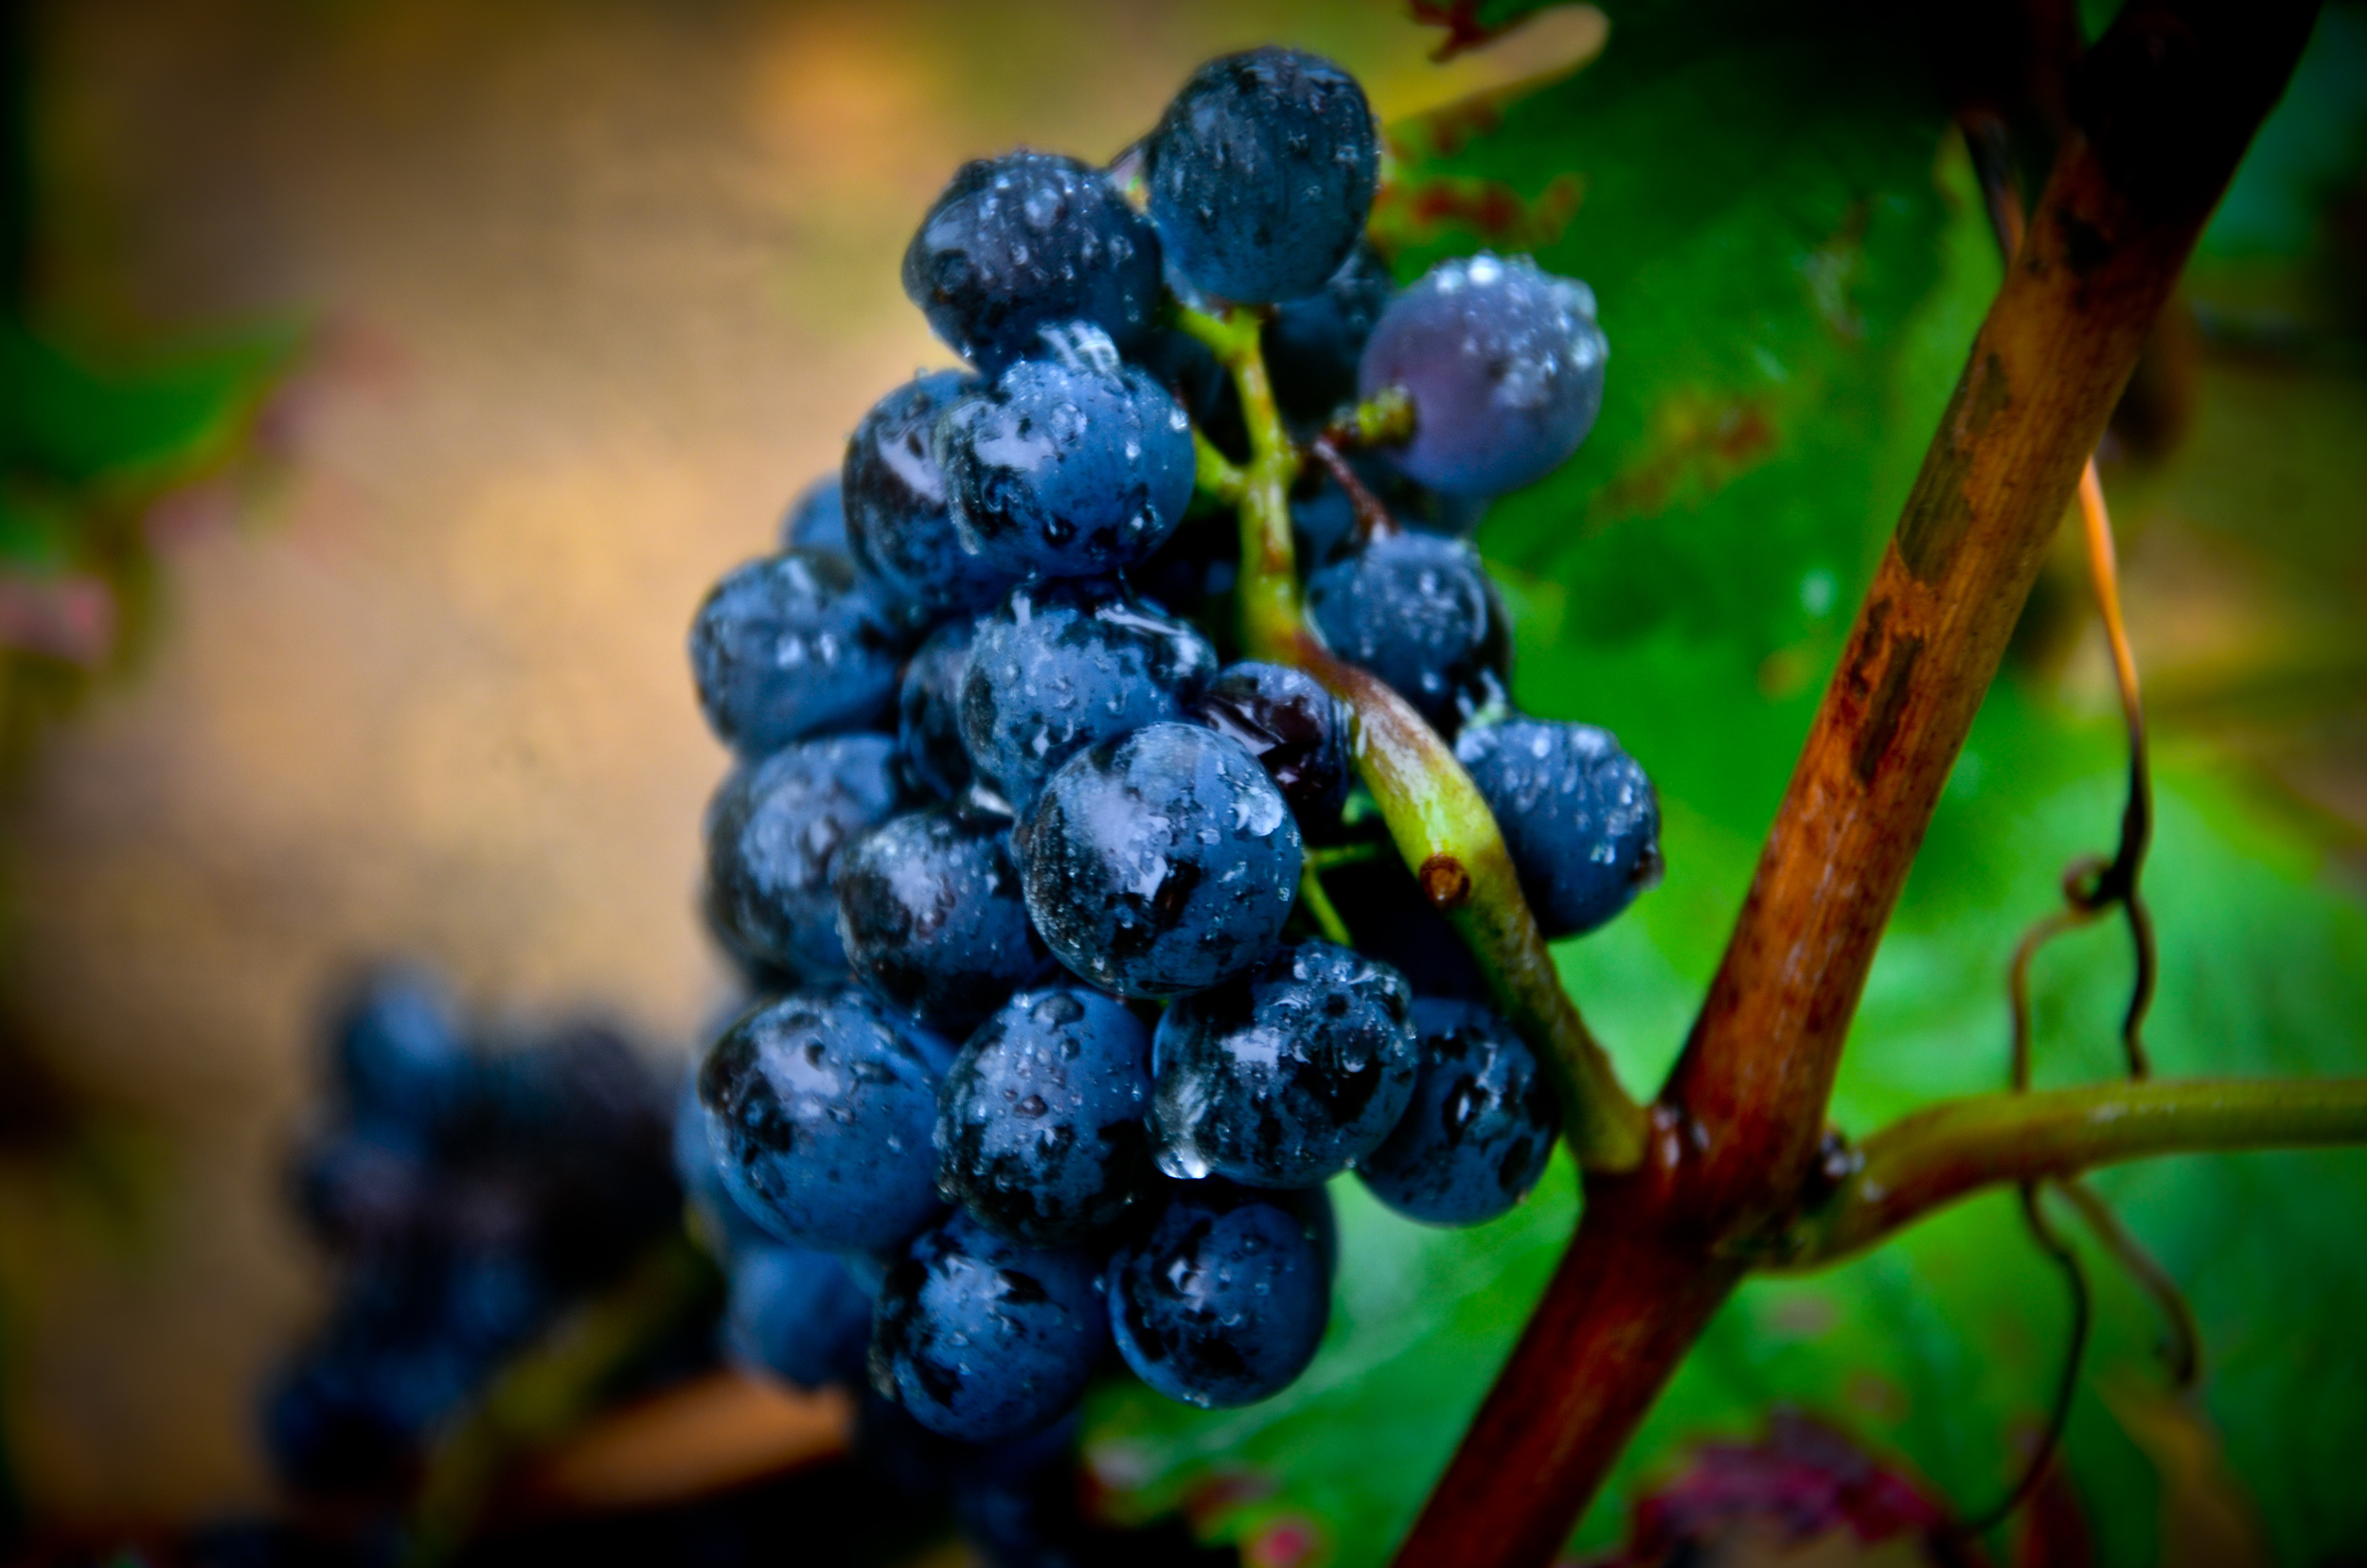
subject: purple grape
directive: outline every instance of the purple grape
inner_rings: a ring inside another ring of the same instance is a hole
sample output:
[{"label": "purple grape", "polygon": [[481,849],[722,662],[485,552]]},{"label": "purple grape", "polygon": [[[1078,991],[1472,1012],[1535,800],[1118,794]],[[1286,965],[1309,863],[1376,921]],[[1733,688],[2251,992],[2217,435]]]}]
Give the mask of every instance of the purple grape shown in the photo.
[{"label": "purple grape", "polygon": [[883,1250],[899,1245],[940,1213],[929,1151],[938,1084],[950,1047],[897,1022],[864,993],[852,989],[794,995],[748,1013],[718,1041],[698,1072],[699,1097],[709,1113],[719,1164],[730,1195],[779,1239],[827,1251]]},{"label": "purple grape", "polygon": [[737,567],[709,593],[694,622],[688,645],[700,701],[714,733],[743,757],[759,757],[810,735],[865,728],[882,716],[893,701],[905,638],[885,606],[841,555],[800,547]]},{"label": "purple grape", "polygon": [[1125,1005],[1097,992],[1075,988],[1023,991],[979,1027],[946,1076],[936,1127],[940,1189],[993,1231],[1037,1245],[1081,1242],[1119,1220],[1146,1190],[1153,1175],[1146,1116],[1150,1095],[1148,1033]]},{"label": "purple grape", "polygon": [[958,1211],[916,1240],[886,1274],[874,1314],[871,1381],[934,1433],[970,1442],[997,1441],[1034,1433],[1063,1416],[1080,1397],[1108,1339],[1108,1318],[1094,1257],[1085,1252],[1029,1248],[999,1237]]},{"label": "purple grape", "polygon": [[873,994],[913,1021],[959,1038],[993,1012],[1014,989],[1048,968],[1048,955],[1028,922],[1019,876],[1006,848],[1010,818],[968,801],[955,801],[893,818],[840,851],[833,874],[841,938],[855,976]]},{"label": "purple grape", "polygon": [[1291,668],[1252,661],[1231,665],[1188,709],[1189,717],[1240,742],[1272,776],[1305,830],[1338,815],[1355,777],[1348,746],[1349,714],[1313,677]]},{"label": "purple grape", "polygon": [[1608,344],[1595,319],[1594,296],[1585,284],[1545,274],[1525,257],[1504,259],[1485,253],[1440,264],[1391,302],[1366,341],[1359,376],[1360,394],[1367,399],[1394,385],[1412,396],[1415,418],[1414,436],[1390,456],[1411,478],[1451,495],[1484,497],[1508,492],[1541,478],[1572,455],[1593,426],[1601,403]]},{"label": "purple grape", "polygon": [[848,961],[837,929],[838,903],[830,881],[839,848],[893,815],[901,798],[893,769],[894,741],[883,736],[849,736],[793,743],[758,762],[736,769],[721,785],[706,813],[707,912],[725,946],[751,964],[810,983],[845,975]]},{"label": "purple grape", "polygon": [[1086,746],[1158,721],[1174,719],[1218,672],[1216,652],[1195,629],[1131,597],[1117,580],[1068,579],[1017,588],[1001,608],[981,620],[961,688],[960,723],[975,774],[1023,813],[1054,770]]},{"label": "purple grape", "polygon": [[1290,1384],[1312,1360],[1328,1319],[1330,1271],[1309,1223],[1284,1204],[1296,1194],[1257,1194],[1218,1180],[1169,1184],[1164,1207],[1145,1236],[1112,1257],[1107,1274],[1112,1336],[1125,1361],[1146,1383],[1167,1398],[1204,1408],[1230,1408],[1267,1399]]},{"label": "purple grape", "polygon": [[925,615],[985,608],[1006,594],[1013,579],[962,548],[948,508],[944,476],[931,451],[931,435],[941,413],[976,384],[976,378],[959,370],[924,373],[881,399],[864,417],[849,439],[842,472],[845,526],[853,560],[888,598],[917,607]]}]

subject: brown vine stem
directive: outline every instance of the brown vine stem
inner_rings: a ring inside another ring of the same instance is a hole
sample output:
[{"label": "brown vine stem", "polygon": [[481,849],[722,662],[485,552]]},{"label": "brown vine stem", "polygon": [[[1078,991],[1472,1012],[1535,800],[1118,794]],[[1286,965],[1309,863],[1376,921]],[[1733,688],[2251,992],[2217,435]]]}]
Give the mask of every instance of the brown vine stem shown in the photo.
[{"label": "brown vine stem", "polygon": [[2028,232],[1985,318],[1813,725],[1726,952],[1663,1101],[1646,1165],[1629,1176],[1591,1178],[1579,1234],[1397,1558],[1399,1568],[1536,1568],[1552,1560],[1660,1389],[1747,1267],[1739,1240],[1781,1229],[1812,1169],[1842,1047],[1879,936],[2057,522],[2185,258],[2258,123],[2283,90],[2317,11],[2312,4],[2134,1],[2078,67],[2070,127]]}]

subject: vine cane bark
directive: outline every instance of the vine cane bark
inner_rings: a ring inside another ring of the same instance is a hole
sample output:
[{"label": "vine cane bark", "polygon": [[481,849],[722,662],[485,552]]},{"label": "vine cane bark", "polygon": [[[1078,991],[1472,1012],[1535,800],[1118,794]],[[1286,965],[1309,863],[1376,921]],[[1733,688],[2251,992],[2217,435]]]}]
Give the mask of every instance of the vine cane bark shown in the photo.
[{"label": "vine cane bark", "polygon": [[1539,1568],[1552,1560],[1660,1389],[1743,1273],[1747,1243],[1786,1220],[1812,1172],[1842,1044],[1880,934],[2056,525],[2182,263],[2257,125],[2283,90],[2317,11],[2309,3],[2130,4],[2080,66],[2071,88],[2073,123],[2025,237],[1984,323],[1806,741],[1723,960],[1658,1110],[1644,1168],[1588,1180],[1582,1225],[1534,1316],[1397,1559],[1398,1568]]}]

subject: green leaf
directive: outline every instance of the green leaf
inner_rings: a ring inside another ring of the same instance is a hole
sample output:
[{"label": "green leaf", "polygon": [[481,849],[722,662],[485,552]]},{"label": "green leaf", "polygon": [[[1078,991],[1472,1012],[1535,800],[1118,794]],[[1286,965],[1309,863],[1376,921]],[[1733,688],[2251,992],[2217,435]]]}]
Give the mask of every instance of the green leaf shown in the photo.
[{"label": "green leaf", "polygon": [[[1904,27],[1820,30],[1793,10],[1618,7],[1606,53],[1581,74],[1499,109],[1450,111],[1394,134],[1407,200],[1389,209],[1401,274],[1512,233],[1537,241],[1539,263],[1593,284],[1613,356],[1598,430],[1559,474],[1496,506],[1480,538],[1520,622],[1517,700],[1529,711],[1609,724],[1652,773],[1663,794],[1668,881],[1608,931],[1558,949],[1565,976],[1635,1089],[1649,1090],[1674,1058],[1726,935],[1825,677],[2000,273],[1966,167]],[[1563,1166],[1522,1211],[1475,1232],[1434,1232],[1395,1219],[1342,1181],[1342,1278],[1333,1332],[1303,1383],[1248,1412],[1194,1413],[1128,1385],[1096,1397],[1088,1452],[1130,1507],[1184,1506],[1219,1536],[1312,1530],[1339,1564],[1383,1562],[1447,1458],[1558,1256],[1575,1207]],[[1755,1434],[1775,1404],[1805,1406],[1902,1459],[1970,1512],[2002,1494],[2064,1353],[2064,1289],[2002,1197],[1947,1213],[1874,1256],[1816,1278],[1753,1280],[1719,1317],[1662,1399],[1580,1533],[1589,1548],[1613,1541],[1633,1501],[1703,1436]],[[2167,1160],[2104,1173],[2097,1185],[2190,1292],[2207,1339],[2206,1404],[2287,1560],[2312,1560],[2367,1536],[2367,1502],[2349,1473],[2367,1444],[2367,1154],[2329,1152]],[[2023,927],[2056,905],[2063,864],[2111,846],[2126,766],[2117,729],[2003,682],[1983,710],[1872,974],[1833,1112],[1859,1134],[1935,1096],[1998,1088],[2005,1074],[2004,965]],[[2162,1073],[2357,1073],[2367,1060],[2367,912],[2332,880],[2327,846],[2192,746],[2158,757],[2160,822],[2148,882],[2164,963],[2149,1040]],[[2155,1470],[2092,1390],[2105,1379],[2159,1381],[2151,1305],[2087,1247],[2098,1300],[2095,1342],[2066,1452],[2107,1563],[2157,1561]],[[2101,923],[2050,948],[2035,971],[2041,1083],[2111,1074],[2131,965],[2118,927]]]},{"label": "green leaf", "polygon": [[28,480],[62,489],[100,482],[152,482],[227,438],[236,419],[249,407],[266,371],[285,355],[287,345],[276,338],[116,366],[66,349],[11,315],[0,314],[0,469],[21,483]]}]

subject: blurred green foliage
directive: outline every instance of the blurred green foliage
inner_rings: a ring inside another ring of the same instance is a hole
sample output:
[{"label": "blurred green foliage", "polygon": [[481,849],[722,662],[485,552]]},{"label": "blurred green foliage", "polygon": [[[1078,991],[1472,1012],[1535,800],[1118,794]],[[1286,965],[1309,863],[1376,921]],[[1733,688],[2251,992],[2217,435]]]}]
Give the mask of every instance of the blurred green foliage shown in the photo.
[{"label": "blurred green foliage", "polygon": [[36,39],[27,7],[0,10],[0,768],[22,761],[45,720],[72,704],[96,677],[136,658],[155,606],[155,559],[146,522],[152,503],[174,488],[222,468],[246,442],[264,394],[294,347],[290,332],[269,330],[205,344],[160,347],[121,332],[113,345],[67,329],[43,309],[39,160],[34,150]]},{"label": "blurred green foliage", "polygon": [[[1814,22],[1814,7],[1612,7],[1612,40],[1595,64],[1505,105],[1449,110],[1396,133],[1403,191],[1504,189],[1511,203],[1432,202],[1427,211],[1511,214],[1496,227],[1393,232],[1402,276],[1483,243],[1532,245],[1541,265],[1592,282],[1613,349],[1604,415],[1589,444],[1558,475],[1497,506],[1480,538],[1522,620],[1516,697],[1527,710],[1609,724],[1654,774],[1664,799],[1668,882],[1607,932],[1560,948],[1564,976],[1640,1091],[1672,1061],[1721,946],[1841,641],[2001,271],[1912,23]],[[1183,1504],[1218,1533],[1248,1540],[1275,1520],[1313,1525],[1338,1563],[1378,1563],[1410,1521],[1543,1285],[1575,1212],[1566,1167],[1521,1212],[1468,1233],[1427,1231],[1385,1214],[1351,1181],[1336,1184],[1344,1261],[1331,1337],[1300,1385],[1249,1411],[1197,1414],[1126,1388],[1096,1404],[1089,1440],[1099,1470],[1145,1509]],[[1611,1544],[1640,1490],[1671,1473],[1695,1439],[1756,1433],[1782,1403],[1832,1419],[1973,1513],[2009,1487],[2065,1351],[2065,1292],[2002,1195],[1954,1209],[1877,1255],[1821,1276],[1748,1284],[1696,1349],[1579,1533],[1583,1546]],[[2190,1292],[2207,1341],[2203,1401],[2284,1561],[2305,1562],[2366,1543],[2367,1346],[2353,1326],[2367,1310],[2367,1153],[2327,1152],[2168,1160],[2103,1173],[2096,1185]],[[2112,843],[2126,766],[2116,722],[2068,707],[2050,682],[2008,674],[1984,705],[1873,971],[1833,1111],[1858,1134],[1934,1097],[2001,1087],[2005,1070],[2004,964],[2022,927],[2056,904],[2062,864]],[[2170,731],[2156,753],[2160,823],[2148,882],[2164,963],[2149,1040],[2163,1074],[2353,1074],[2367,1066],[2367,912],[2323,837],[2208,745]],[[2241,174],[2198,265],[2242,264],[2282,278],[2287,304],[2341,286],[2324,259],[2345,194],[2359,191],[2367,29],[2350,7],[2330,10],[2299,79]],[[2097,1331],[2065,1451],[2105,1563],[2159,1561],[2162,1481],[2099,1391],[2161,1387],[2152,1307],[2083,1240],[2098,1292]],[[2118,927],[2098,926],[2049,948],[2034,975],[2041,1084],[2110,1075],[2131,966]],[[1578,202],[1539,230],[1546,195],[1575,180]],[[2320,306],[2302,320],[2336,330],[2340,310]]]}]

